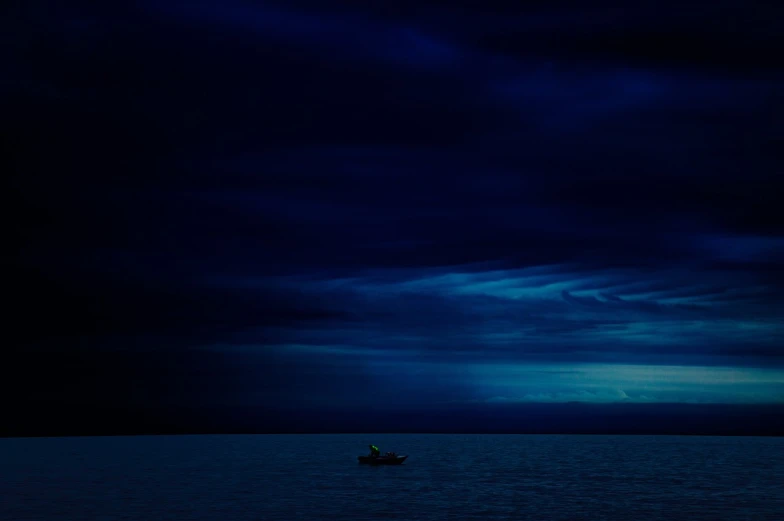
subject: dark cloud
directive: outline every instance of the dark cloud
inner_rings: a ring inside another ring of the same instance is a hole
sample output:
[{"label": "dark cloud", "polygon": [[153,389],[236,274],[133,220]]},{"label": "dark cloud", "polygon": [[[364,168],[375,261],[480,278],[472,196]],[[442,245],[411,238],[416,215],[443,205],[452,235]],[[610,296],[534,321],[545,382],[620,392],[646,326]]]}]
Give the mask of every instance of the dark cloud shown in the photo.
[{"label": "dark cloud", "polygon": [[[39,404],[60,388],[71,403],[139,403],[169,394],[174,402],[265,403],[277,392],[292,406],[315,400],[424,400],[516,398],[500,391],[485,397],[487,375],[471,374],[472,364],[613,363],[754,367],[782,365],[784,222],[778,195],[782,190],[781,9],[765,2],[641,3],[623,8],[578,3],[442,2],[141,2],[131,6],[18,2],[1,24],[8,59],[1,88],[12,231],[7,237],[14,344],[7,348],[10,387],[37,384]],[[526,389],[526,396],[577,396],[580,389]],[[768,398],[782,391],[771,382],[747,395]],[[601,385],[620,386],[621,377],[602,377]],[[71,368],[64,376],[51,369],[61,364]],[[614,387],[595,395],[622,396]]]}]

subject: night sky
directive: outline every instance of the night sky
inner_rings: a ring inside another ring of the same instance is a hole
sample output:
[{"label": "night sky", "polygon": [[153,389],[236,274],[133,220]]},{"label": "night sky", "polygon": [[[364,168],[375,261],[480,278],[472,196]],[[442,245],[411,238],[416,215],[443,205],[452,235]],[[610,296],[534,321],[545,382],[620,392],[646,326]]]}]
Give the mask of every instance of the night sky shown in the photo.
[{"label": "night sky", "polygon": [[596,3],[399,0],[253,2],[249,0],[44,3],[32,0],[3,8],[1,97],[7,224],[5,332],[0,367],[1,434],[53,434],[180,431],[403,430],[636,431],[784,433],[784,61],[784,8],[747,0],[706,2],[640,1],[621,8]]}]

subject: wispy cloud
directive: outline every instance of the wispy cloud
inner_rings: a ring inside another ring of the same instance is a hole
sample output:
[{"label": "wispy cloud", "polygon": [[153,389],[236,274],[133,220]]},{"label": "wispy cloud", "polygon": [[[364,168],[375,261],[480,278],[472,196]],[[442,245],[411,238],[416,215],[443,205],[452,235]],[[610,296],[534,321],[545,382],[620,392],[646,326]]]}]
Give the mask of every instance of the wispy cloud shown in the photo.
[{"label": "wispy cloud", "polygon": [[[389,358],[399,362],[434,361],[445,364],[487,363],[602,362],[664,365],[717,366],[782,365],[784,354],[780,348],[784,334],[776,309],[769,306],[769,293],[747,291],[748,300],[727,300],[724,295],[749,289],[742,278],[733,288],[732,272],[723,274],[723,291],[716,291],[711,282],[716,273],[704,279],[697,273],[662,273],[628,270],[598,270],[572,265],[553,265],[514,270],[432,271],[423,278],[420,270],[396,270],[346,278],[301,278],[275,279],[280,291],[287,287],[300,289],[303,299],[327,303],[347,319],[331,321],[323,327],[281,327],[275,335],[294,344],[310,345],[314,352],[335,353],[335,345],[343,355],[382,360]],[[251,329],[237,334],[236,342],[253,342],[257,332]],[[247,280],[248,288],[261,287]],[[614,297],[603,296],[611,288]]]}]

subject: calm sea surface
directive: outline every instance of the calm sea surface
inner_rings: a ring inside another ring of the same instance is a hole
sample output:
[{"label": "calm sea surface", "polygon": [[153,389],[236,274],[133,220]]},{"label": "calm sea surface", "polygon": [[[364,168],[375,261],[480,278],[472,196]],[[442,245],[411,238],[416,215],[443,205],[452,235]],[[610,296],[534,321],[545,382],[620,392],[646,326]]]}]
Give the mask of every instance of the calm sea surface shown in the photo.
[{"label": "calm sea surface", "polygon": [[[264,435],[25,439],[0,439],[0,521],[33,520],[283,520],[312,519],[487,520],[506,519],[555,520],[784,520],[784,438],[483,435],[389,435]],[[369,442],[411,457],[400,467],[373,467],[357,464],[356,456],[365,453]]]}]

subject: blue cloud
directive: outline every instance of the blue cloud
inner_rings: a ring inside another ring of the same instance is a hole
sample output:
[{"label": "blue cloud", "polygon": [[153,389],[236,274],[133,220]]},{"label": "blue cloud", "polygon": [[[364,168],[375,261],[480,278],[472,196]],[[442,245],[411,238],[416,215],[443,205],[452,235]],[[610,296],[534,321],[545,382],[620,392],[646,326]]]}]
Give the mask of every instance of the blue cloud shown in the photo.
[{"label": "blue cloud", "polygon": [[248,30],[248,36],[261,40],[273,40],[295,49],[305,47],[320,54],[327,54],[337,62],[346,59],[371,60],[382,60],[395,65],[413,67],[447,67],[456,65],[460,59],[460,50],[449,42],[426,33],[414,26],[396,25],[382,22],[360,13],[347,13],[311,12],[267,2],[255,3],[240,0],[218,3],[204,0],[196,2],[170,2],[147,4],[150,11],[168,15],[177,20],[192,20],[215,28],[217,32]]},{"label": "blue cloud", "polygon": [[[573,266],[547,266],[510,271],[441,271],[424,277],[412,270],[408,279],[399,271],[383,276],[303,281],[293,277],[286,282],[293,287],[309,287],[305,294],[317,295],[321,301],[330,301],[335,309],[352,310],[353,319],[342,323],[332,320],[328,328],[280,330],[278,334],[298,344],[318,346],[340,346],[340,352],[349,357],[355,348],[359,357],[370,357],[375,351],[383,359],[393,348],[396,360],[437,360],[444,364],[474,362],[538,363],[542,361],[610,361],[642,364],[735,365],[781,364],[784,360],[780,348],[784,332],[776,312],[765,308],[765,293],[755,307],[745,302],[738,306],[714,298],[715,292],[695,275],[681,287],[669,273],[665,279],[641,280],[644,273],[581,270]],[[607,287],[621,288],[625,280],[637,280],[616,298],[606,299],[590,295],[601,295]],[[725,274],[726,291],[732,291],[730,274]],[[253,332],[240,339],[252,342]],[[677,302],[669,302],[673,294],[678,295]],[[673,288],[664,290],[666,280]],[[660,301],[650,295],[666,297]]]},{"label": "blue cloud", "polygon": [[[133,403],[138,383],[148,400],[167,394],[180,404],[201,402],[249,405],[283,401],[290,407],[336,402],[369,406],[379,399],[410,407],[423,403],[548,402],[783,402],[780,373],[784,360],[782,252],[780,91],[777,18],[766,6],[744,17],[726,17],[729,1],[661,17],[661,7],[635,6],[617,12],[592,8],[507,5],[457,11],[436,1],[356,2],[346,5],[234,1],[146,2],[134,5],[71,3],[44,10],[27,1],[1,22],[11,58],[1,87],[8,100],[0,132],[11,139],[15,169],[9,195],[18,228],[11,236],[11,337],[22,339],[11,347],[11,396],[35,380],[38,398],[56,394],[73,403]],[[40,374],[40,359],[69,364],[68,352],[76,361],[72,375]]]}]

